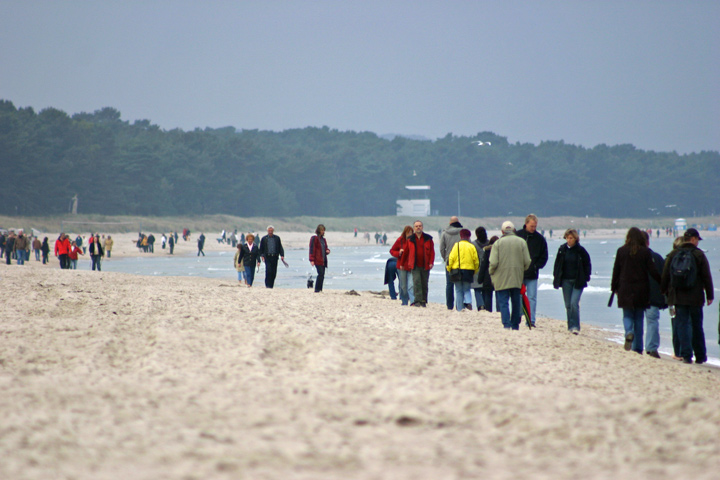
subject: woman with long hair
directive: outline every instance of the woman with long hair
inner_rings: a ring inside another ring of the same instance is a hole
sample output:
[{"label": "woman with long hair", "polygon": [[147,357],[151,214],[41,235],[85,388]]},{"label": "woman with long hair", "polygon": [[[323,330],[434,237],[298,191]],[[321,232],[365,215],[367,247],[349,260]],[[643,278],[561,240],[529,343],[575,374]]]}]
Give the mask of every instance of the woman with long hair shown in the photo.
[{"label": "woman with long hair", "polygon": [[310,264],[316,268],[317,272],[317,279],[316,277],[314,292],[322,292],[325,273],[328,264],[327,261],[327,257],[330,253],[325,237],[326,228],[323,224],[319,224],[316,228],[315,235],[311,237],[309,247],[309,258]]},{"label": "woman with long hair", "polygon": [[650,294],[649,275],[660,284],[661,277],[655,266],[645,238],[641,230],[636,227],[632,227],[628,231],[624,245],[617,250],[612,276],[611,291],[617,295],[618,307],[623,309],[623,320],[625,335],[625,350],[632,350],[640,354],[643,354],[644,311],[650,304]]},{"label": "woman with long hair", "polygon": [[562,290],[566,311],[567,325],[570,332],[576,335],[580,332],[580,299],[583,291],[590,280],[591,272],[591,261],[588,252],[580,245],[578,232],[574,229],[567,229],[564,235],[566,243],[560,246],[554,264],[553,279],[553,288]]},{"label": "woman with long hair", "polygon": [[413,302],[411,298],[412,283],[411,278],[412,274],[409,261],[410,259],[410,248],[414,248],[414,245],[408,241],[413,234],[413,228],[406,224],[401,234],[396,240],[390,250],[390,254],[397,259],[398,285],[401,304],[406,305]]}]

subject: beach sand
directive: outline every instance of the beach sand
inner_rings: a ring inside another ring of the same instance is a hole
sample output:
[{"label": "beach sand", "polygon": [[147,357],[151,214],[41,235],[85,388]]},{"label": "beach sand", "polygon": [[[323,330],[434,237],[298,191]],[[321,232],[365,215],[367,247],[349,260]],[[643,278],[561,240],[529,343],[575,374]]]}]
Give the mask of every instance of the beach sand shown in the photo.
[{"label": "beach sand", "polygon": [[0,321],[0,479],[448,479],[471,478],[506,479],[673,479],[677,478],[716,479],[720,470],[720,376],[717,369],[629,353],[602,338],[604,333],[584,325],[580,336],[569,335],[564,322],[548,320],[535,330],[505,331],[496,313],[448,312],[442,304],[413,309],[366,291],[357,296],[334,290],[315,294],[308,290],[245,288],[232,281],[202,278],[133,276],[125,274],[0,265],[3,300]]}]

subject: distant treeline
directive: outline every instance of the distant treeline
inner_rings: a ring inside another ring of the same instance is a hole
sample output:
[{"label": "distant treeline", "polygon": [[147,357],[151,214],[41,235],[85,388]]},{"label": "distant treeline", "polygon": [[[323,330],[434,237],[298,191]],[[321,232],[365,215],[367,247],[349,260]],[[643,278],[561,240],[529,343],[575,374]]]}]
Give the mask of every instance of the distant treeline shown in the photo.
[{"label": "distant treeline", "polygon": [[[600,145],[589,149],[554,140],[533,144],[508,143],[507,138],[485,131],[473,137],[448,135],[433,142],[397,137],[389,141],[369,132],[342,132],[325,127],[297,129],[275,132],[231,128],[164,131],[147,120],[125,122],[113,107],[71,116],[52,107],[36,113],[32,108],[17,108],[9,101],[0,101],[0,165],[3,181],[0,190],[0,213],[8,215],[47,215],[67,213],[77,193],[80,213],[156,216],[222,214],[245,216],[371,216],[394,215],[397,198],[405,198],[404,185],[431,185],[432,209],[443,215],[456,214],[460,205],[462,215],[480,217],[534,213],[544,216],[570,215],[575,216],[633,217],[710,215],[719,212],[720,152],[684,154],[638,150],[631,145]],[[471,142],[476,139],[493,144],[480,146]]]}]

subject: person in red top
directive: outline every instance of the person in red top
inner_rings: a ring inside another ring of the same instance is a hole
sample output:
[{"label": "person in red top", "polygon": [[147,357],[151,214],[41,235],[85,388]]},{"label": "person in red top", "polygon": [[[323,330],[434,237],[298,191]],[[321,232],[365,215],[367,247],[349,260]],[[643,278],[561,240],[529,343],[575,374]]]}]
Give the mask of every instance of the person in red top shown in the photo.
[{"label": "person in red top", "polygon": [[66,269],[70,268],[70,264],[68,255],[71,249],[71,245],[67,236],[63,231],[58,238],[55,244],[55,256],[59,258],[60,266],[61,269]]},{"label": "person in red top", "polygon": [[309,245],[309,260],[312,266],[315,266],[317,273],[314,292],[316,293],[322,291],[325,272],[327,265],[327,256],[330,252],[325,237],[325,226],[321,224],[316,227],[316,235],[312,236]]},{"label": "person in red top", "polygon": [[412,306],[426,307],[428,292],[429,273],[434,264],[435,254],[434,243],[432,237],[428,234],[423,232],[423,223],[418,220],[413,224],[414,234],[409,239],[407,244],[409,248],[409,263],[412,273],[415,301]]},{"label": "person in red top", "polygon": [[410,265],[410,252],[408,244],[410,239],[413,235],[413,228],[408,225],[404,227],[401,235],[397,239],[390,250],[390,254],[398,260],[396,266],[398,274],[401,305],[407,305],[410,301],[410,295],[409,280],[411,276],[412,269]]},{"label": "person in red top", "polygon": [[69,269],[77,269],[78,255],[84,255],[83,249],[78,247],[75,241],[71,242],[71,247],[68,253]]}]

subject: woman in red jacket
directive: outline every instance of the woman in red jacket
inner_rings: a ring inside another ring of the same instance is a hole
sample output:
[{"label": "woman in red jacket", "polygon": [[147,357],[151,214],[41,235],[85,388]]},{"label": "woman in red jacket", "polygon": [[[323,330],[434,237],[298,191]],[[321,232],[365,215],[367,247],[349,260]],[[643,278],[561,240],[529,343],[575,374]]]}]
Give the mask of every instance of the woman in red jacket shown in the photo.
[{"label": "woman in red jacket", "polygon": [[317,273],[317,277],[314,290],[316,293],[322,291],[325,272],[327,265],[327,255],[331,254],[324,236],[325,232],[325,226],[321,224],[316,227],[316,235],[311,237],[309,247],[309,258],[311,265],[316,267]]},{"label": "woman in red jacket", "polygon": [[410,264],[410,248],[414,246],[407,241],[413,234],[413,229],[409,225],[404,227],[402,233],[395,242],[390,250],[390,254],[397,259],[397,265],[399,284],[399,289],[401,304],[404,305],[414,302],[414,298],[411,298],[412,285],[411,276],[412,267]]}]

